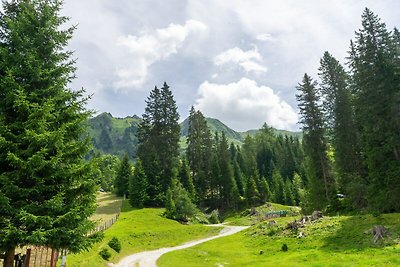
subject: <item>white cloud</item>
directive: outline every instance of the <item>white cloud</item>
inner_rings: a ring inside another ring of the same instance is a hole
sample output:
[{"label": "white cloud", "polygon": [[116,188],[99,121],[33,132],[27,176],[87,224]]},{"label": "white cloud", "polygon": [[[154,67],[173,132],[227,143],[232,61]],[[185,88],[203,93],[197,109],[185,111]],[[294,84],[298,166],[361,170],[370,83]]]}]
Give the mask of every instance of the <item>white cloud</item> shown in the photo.
[{"label": "white cloud", "polygon": [[263,34],[258,34],[256,37],[257,40],[262,41],[275,41],[275,39],[271,34],[265,33]]},{"label": "white cloud", "polygon": [[254,81],[243,77],[241,80],[235,83],[225,84],[216,84],[206,81],[200,85],[198,92],[198,96],[195,107],[203,112],[207,116],[217,118],[228,124],[236,130],[242,131],[261,127],[264,122],[276,128],[291,130],[296,129],[296,125],[298,118],[296,112],[269,87],[261,85],[260,86]]},{"label": "white cloud", "polygon": [[118,67],[116,73],[118,80],[113,84],[117,88],[137,87],[143,84],[146,80],[148,74],[148,70],[151,65],[160,60],[164,59],[173,54],[178,53],[178,49],[182,46],[184,42],[191,33],[204,31],[207,29],[206,25],[199,21],[193,20],[188,20],[185,25],[171,24],[166,28],[158,29],[153,34],[144,34],[140,36],[131,36],[133,35],[122,36],[118,38],[118,43],[122,49],[126,49],[126,55],[129,59],[129,63],[123,66]]},{"label": "white cloud", "polygon": [[244,51],[237,47],[233,48],[228,50],[221,53],[214,58],[215,65],[220,66],[231,64],[233,63],[238,65],[242,68],[247,72],[256,72],[254,73],[262,72],[266,72],[267,68],[258,63],[262,61],[262,56],[258,51],[256,47],[252,50]]}]

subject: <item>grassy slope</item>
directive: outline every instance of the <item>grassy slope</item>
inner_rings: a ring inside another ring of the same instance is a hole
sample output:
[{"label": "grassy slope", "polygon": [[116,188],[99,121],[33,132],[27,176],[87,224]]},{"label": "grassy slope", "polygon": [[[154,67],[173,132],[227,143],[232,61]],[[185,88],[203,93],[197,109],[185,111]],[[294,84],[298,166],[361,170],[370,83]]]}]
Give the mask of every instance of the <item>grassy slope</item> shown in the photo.
[{"label": "grassy slope", "polygon": [[[220,265],[227,266],[400,266],[400,214],[388,214],[376,219],[370,215],[358,216],[327,217],[300,230],[306,235],[304,238],[298,239],[296,234],[288,230],[282,230],[289,221],[294,221],[293,217],[282,218],[276,219],[278,228],[270,227],[266,222],[258,224],[241,233],[231,236],[215,240],[184,250],[169,253],[161,257],[158,262],[158,266],[182,266],[182,262],[186,266],[216,266]],[[385,243],[373,244],[372,235],[368,231],[375,225],[383,225],[390,229]],[[282,253],[281,248],[284,243],[288,245],[289,250]],[[264,253],[260,254],[261,249]]]},{"label": "grassy slope", "polygon": [[[210,236],[218,233],[220,229],[208,227],[201,225],[191,225],[185,226],[175,221],[169,220],[161,216],[163,209],[146,209],[136,210],[132,209],[126,201],[124,201],[124,206],[118,221],[110,228],[105,233],[105,238],[93,247],[90,251],[81,253],[76,255],[69,255],[67,260],[68,266],[79,267],[105,267],[107,262],[100,257],[97,253],[103,248],[107,248],[112,254],[110,261],[117,262],[124,257],[130,254],[146,250],[150,250],[163,247],[173,246],[204,237]],[[122,245],[122,251],[118,254],[108,247],[107,244],[112,237],[118,237]]]},{"label": "grassy slope", "polygon": [[120,197],[115,196],[114,194],[106,193],[99,192],[97,196],[97,200],[98,208],[97,206],[96,212],[91,218],[91,220],[96,221],[100,224],[108,221],[115,217],[119,212],[122,204],[122,198]]}]

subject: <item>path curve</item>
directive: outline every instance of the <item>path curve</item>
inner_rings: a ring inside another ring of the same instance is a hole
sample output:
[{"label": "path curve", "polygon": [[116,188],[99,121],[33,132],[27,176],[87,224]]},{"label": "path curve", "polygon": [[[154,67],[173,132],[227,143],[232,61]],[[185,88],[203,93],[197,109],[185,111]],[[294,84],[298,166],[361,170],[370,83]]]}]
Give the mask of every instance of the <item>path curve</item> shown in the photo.
[{"label": "path curve", "polygon": [[161,248],[156,250],[146,251],[138,253],[133,254],[122,259],[118,264],[114,264],[110,263],[108,267],[156,267],[156,261],[164,254],[172,251],[179,250],[191,247],[208,241],[222,237],[231,235],[239,232],[249,227],[247,226],[228,226],[221,224],[208,225],[211,226],[220,226],[224,227],[218,235],[185,243],[185,244],[173,247]]}]

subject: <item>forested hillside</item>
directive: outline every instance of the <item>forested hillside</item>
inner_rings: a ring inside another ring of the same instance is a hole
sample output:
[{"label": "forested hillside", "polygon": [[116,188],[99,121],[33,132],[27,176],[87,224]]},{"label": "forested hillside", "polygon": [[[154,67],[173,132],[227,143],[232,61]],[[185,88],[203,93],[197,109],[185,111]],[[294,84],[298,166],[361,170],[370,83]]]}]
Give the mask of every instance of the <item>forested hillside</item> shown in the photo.
[{"label": "forested hillside", "polygon": [[[138,141],[136,135],[138,126],[141,120],[141,118],[135,115],[122,118],[113,117],[111,113],[102,113],[90,119],[88,123],[89,124],[88,131],[94,145],[95,150],[103,154],[112,154],[121,157],[127,152],[131,160],[136,159],[136,154]],[[241,145],[247,135],[254,136],[260,131],[258,130],[249,130],[245,132],[238,132],[230,128],[217,119],[211,118],[206,118],[207,124],[211,132],[224,133],[230,144],[232,142],[237,145]],[[181,128],[180,134],[181,136],[181,144],[180,142],[182,153],[186,148],[186,137],[188,133],[189,121],[189,117],[179,124]],[[272,128],[275,135],[291,136],[301,138],[302,134],[301,132],[294,132]]]}]

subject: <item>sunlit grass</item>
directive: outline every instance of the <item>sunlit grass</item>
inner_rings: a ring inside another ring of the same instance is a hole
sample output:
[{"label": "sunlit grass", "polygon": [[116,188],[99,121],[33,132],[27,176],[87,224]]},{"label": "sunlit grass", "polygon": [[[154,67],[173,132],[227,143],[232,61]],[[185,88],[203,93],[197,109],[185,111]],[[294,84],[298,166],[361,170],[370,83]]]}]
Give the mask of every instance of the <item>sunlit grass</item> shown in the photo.
[{"label": "sunlit grass", "polygon": [[[162,216],[164,209],[149,208],[138,210],[132,209],[129,205],[127,201],[124,201],[124,206],[118,221],[110,228],[105,233],[105,238],[93,247],[90,251],[81,253],[76,255],[68,255],[67,260],[68,266],[79,267],[104,267],[108,263],[99,256],[99,251],[104,248],[108,248],[112,255],[110,261],[115,263],[124,257],[137,252],[165,247],[174,246],[193,240],[214,235],[218,233],[220,229],[213,227],[208,227],[201,225],[183,225],[175,221],[167,219]],[[118,254],[106,245],[112,237],[117,237],[120,241],[122,245],[122,251]]]},{"label": "sunlit grass", "polygon": [[[387,214],[377,218],[370,215],[360,216],[326,217],[303,228],[296,232],[285,230],[287,223],[295,219],[290,217],[274,219],[279,223],[277,227],[270,227],[267,222],[260,223],[243,232],[230,236],[214,240],[197,246],[163,255],[158,262],[160,267],[175,266],[400,266],[400,214]],[[384,225],[389,230],[384,242],[373,243],[371,229],[374,225]],[[287,253],[281,250],[284,243],[289,247]],[[306,236],[302,238],[297,237],[300,231]]]}]

